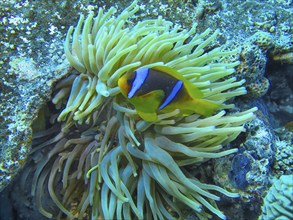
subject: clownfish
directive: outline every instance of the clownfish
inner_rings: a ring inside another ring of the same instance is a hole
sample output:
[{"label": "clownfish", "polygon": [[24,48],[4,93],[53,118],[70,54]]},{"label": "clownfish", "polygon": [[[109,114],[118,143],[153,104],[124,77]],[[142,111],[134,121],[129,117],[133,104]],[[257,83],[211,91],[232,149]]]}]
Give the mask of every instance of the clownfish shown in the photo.
[{"label": "clownfish", "polygon": [[127,73],[121,76],[117,82],[123,96],[132,104],[133,104],[139,116],[144,120],[150,122],[156,121],[158,113],[165,113],[170,112],[176,109],[179,109],[181,114],[185,116],[195,113],[205,116],[211,116],[216,110],[220,108],[220,105],[206,100],[202,100],[203,94],[198,88],[186,79],[175,69],[165,66],[157,66],[150,68],[140,68],[131,73]]}]

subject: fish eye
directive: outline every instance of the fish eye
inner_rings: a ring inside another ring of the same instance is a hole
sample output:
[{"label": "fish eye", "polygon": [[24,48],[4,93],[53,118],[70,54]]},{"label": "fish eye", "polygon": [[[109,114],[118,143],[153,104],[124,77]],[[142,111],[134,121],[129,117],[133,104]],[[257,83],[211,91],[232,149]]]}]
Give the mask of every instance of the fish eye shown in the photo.
[{"label": "fish eye", "polygon": [[127,83],[130,84],[132,84],[133,80],[134,79],[129,79],[131,78],[127,79]]},{"label": "fish eye", "polygon": [[132,75],[127,79],[127,83],[130,85],[133,83],[135,76],[136,75]]}]

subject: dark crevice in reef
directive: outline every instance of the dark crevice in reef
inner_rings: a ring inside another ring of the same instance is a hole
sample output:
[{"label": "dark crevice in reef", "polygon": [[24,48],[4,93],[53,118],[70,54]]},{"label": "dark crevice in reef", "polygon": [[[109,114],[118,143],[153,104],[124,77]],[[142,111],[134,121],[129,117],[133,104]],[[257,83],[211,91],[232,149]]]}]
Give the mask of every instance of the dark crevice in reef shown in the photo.
[{"label": "dark crevice in reef", "polygon": [[293,64],[287,64],[272,62],[268,62],[266,69],[266,75],[270,82],[270,86],[268,91],[266,95],[264,96],[264,100],[272,116],[273,124],[274,127],[286,126],[290,126],[293,121],[293,109],[292,105],[293,101],[293,83],[292,85],[293,79]]}]

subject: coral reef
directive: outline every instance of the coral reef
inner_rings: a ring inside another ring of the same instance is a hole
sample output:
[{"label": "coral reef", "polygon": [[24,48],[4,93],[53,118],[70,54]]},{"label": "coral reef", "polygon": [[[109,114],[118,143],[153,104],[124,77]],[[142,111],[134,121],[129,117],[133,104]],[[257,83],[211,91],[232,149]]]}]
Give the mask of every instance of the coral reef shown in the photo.
[{"label": "coral reef", "polygon": [[276,142],[276,149],[274,157],[274,163],[272,169],[274,173],[277,177],[281,177],[279,176],[284,175],[292,174],[293,172],[293,132],[287,130],[283,128],[279,128],[274,131],[278,134],[279,138]]},{"label": "coral reef", "polygon": [[237,140],[241,143],[233,142],[231,144],[232,146],[239,145],[239,149],[237,155],[229,155],[223,158],[219,158],[214,161],[215,165],[215,171],[213,177],[215,181],[219,186],[223,186],[232,191],[240,194],[240,199],[234,201],[230,206],[226,212],[235,214],[235,210],[238,210],[238,207],[242,207],[242,211],[237,214],[237,219],[246,219],[248,215],[253,219],[256,219],[260,210],[262,199],[265,195],[266,191],[270,184],[272,166],[273,166],[275,159],[275,151],[277,139],[266,117],[266,110],[262,102],[258,103],[254,103],[259,109],[255,119],[245,124],[248,132]]},{"label": "coral reef", "polygon": [[292,59],[293,42],[292,29],[292,2],[288,1],[252,1],[246,2],[238,1],[228,2],[206,1],[198,1],[197,5],[201,10],[202,17],[193,16],[199,19],[199,25],[198,29],[201,30],[207,27],[216,28],[220,28],[222,33],[222,38],[227,39],[226,45],[239,45],[242,49],[240,54],[242,63],[237,67],[237,71],[241,77],[245,77],[247,84],[248,96],[251,98],[259,98],[264,96],[269,87],[269,84],[266,73],[268,63],[271,63],[271,59],[277,62],[290,63]]},{"label": "coral reef", "polygon": [[[10,183],[10,182],[22,167],[26,160],[31,148],[32,134],[32,129],[31,125],[33,120],[36,119],[40,108],[44,102],[49,100],[44,97],[45,96],[49,97],[51,84],[56,80],[66,73],[66,67],[62,69],[55,68],[55,79],[50,78],[50,74],[43,78],[43,73],[37,68],[35,63],[30,59],[17,58],[11,59],[9,73],[11,80],[5,81],[1,81],[0,86],[1,90],[0,119],[0,135],[2,136],[0,140],[0,191]],[[37,93],[38,90],[43,90],[43,96]],[[14,82],[11,81],[14,77]]]},{"label": "coral reef", "polygon": [[280,219],[289,220],[293,218],[293,202],[292,198],[293,192],[293,176],[292,174],[290,175],[284,175],[274,182],[264,199],[264,203],[262,207],[262,213],[260,217],[259,216],[259,220],[269,220]]},{"label": "coral reef", "polygon": [[[85,19],[81,16],[76,28],[71,27],[68,32],[65,45],[65,53],[71,65],[77,70],[56,85],[56,93],[52,101],[59,110],[51,112],[50,122],[54,125],[47,130],[35,133],[31,155],[31,160],[22,175],[20,188],[23,192],[28,184],[32,186],[31,193],[40,212],[48,218],[56,216],[59,210],[58,218],[66,217],[82,219],[85,215],[95,219],[101,217],[107,219],[132,219],[133,217],[151,219],[184,217],[181,210],[184,205],[193,209],[199,218],[204,219],[211,217],[207,210],[225,220],[225,215],[219,211],[215,202],[221,198],[208,191],[217,191],[229,197],[239,196],[214,185],[202,183],[188,172],[183,166],[202,162],[208,159],[221,157],[236,152],[237,149],[220,150],[244,131],[243,124],[253,119],[256,108],[241,112],[225,113],[235,106],[225,102],[230,99],[246,93],[245,87],[241,87],[245,80],[237,81],[235,77],[230,77],[239,61],[227,63],[216,61],[221,57],[233,55],[238,51],[226,51],[218,48],[205,52],[204,48],[217,37],[218,32],[210,34],[210,29],[195,35],[195,25],[189,30],[179,31],[179,27],[161,18],[145,20],[132,25],[129,19],[139,8],[135,1],[116,17],[112,16],[116,10],[112,7],[106,13],[100,8],[96,18],[92,13]],[[120,77],[127,72],[131,72],[140,67],[154,67],[163,65],[174,68],[200,90],[203,94],[203,99],[219,104],[222,109],[208,118],[197,114],[182,117],[178,109],[158,115],[158,120],[153,122],[145,122],[138,116],[136,111],[120,93],[117,82]],[[42,198],[46,193],[46,188],[53,204],[56,208]]]},{"label": "coral reef", "polygon": [[68,66],[59,67],[58,64],[62,63],[63,50],[62,41],[55,41],[63,35],[57,31],[48,34],[47,26],[52,26],[53,19],[48,17],[48,13],[34,13],[40,10],[41,5],[40,2],[33,4],[27,1],[18,2],[14,1],[0,1],[0,28],[1,32],[0,41],[0,73],[1,77],[0,84],[0,95],[1,99],[0,110],[0,192],[9,184],[22,168],[25,163],[31,147],[32,135],[32,123],[37,117],[39,111],[43,104],[47,102],[50,98],[53,84],[67,73]]}]

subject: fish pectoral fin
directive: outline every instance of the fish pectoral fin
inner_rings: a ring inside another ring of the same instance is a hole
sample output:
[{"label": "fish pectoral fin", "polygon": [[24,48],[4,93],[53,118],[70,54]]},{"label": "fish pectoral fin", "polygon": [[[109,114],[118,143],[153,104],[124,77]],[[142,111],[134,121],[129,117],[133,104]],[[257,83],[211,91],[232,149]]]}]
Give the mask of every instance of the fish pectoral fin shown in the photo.
[{"label": "fish pectoral fin", "polygon": [[164,96],[164,92],[161,90],[154,90],[146,94],[139,96],[145,99],[149,99],[148,100],[150,99],[155,100],[160,103]]},{"label": "fish pectoral fin", "polygon": [[152,122],[157,120],[157,111],[160,104],[164,96],[164,92],[161,90],[155,90],[153,91],[148,93],[144,95],[138,96],[131,99],[131,101],[134,105],[139,116],[146,121]]}]

